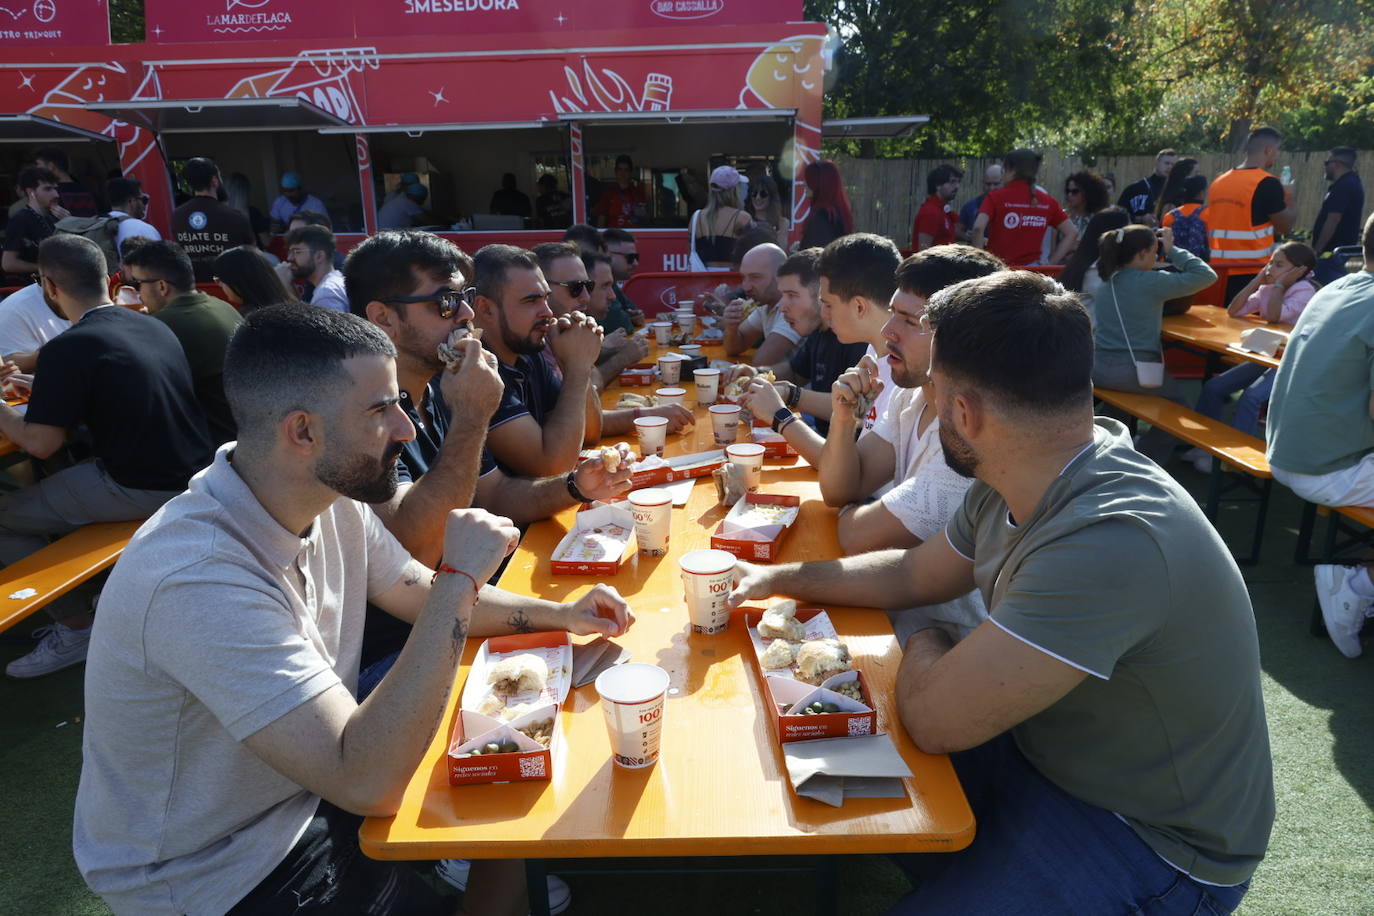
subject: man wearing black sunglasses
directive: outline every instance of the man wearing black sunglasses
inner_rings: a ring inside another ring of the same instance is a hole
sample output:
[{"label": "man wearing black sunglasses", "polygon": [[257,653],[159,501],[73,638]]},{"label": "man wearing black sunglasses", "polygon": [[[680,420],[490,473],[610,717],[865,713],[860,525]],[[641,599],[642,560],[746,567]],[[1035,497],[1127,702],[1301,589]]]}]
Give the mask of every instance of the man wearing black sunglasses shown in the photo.
[{"label": "man wearing black sunglasses", "polygon": [[[532,250],[549,287],[549,307],[557,318],[576,312],[598,316],[593,301],[594,294],[604,299],[604,291],[596,291],[596,281],[589,278],[589,270],[578,246],[570,242],[551,242],[538,245]],[[630,339],[622,332],[605,334],[597,363],[597,375],[592,382],[602,389],[616,378],[623,369],[647,357],[648,347],[644,341]],[[555,377],[562,378],[562,371],[551,349],[546,347],[539,354]],[[586,257],[606,257],[592,252]],[[602,320],[603,330],[611,331]]]},{"label": "man wearing black sunglasses", "polygon": [[139,237],[158,242],[162,237],[158,229],[144,220],[150,198],[142,189],[140,180],[126,178],[116,178],[108,181],[106,187],[106,196],[112,206],[107,216],[118,220],[115,248],[122,258],[124,242],[129,238]]},{"label": "man wearing black sunglasses", "polygon": [[644,327],[645,322],[644,315],[623,292],[622,286],[638,268],[639,258],[635,237],[627,230],[616,228],[608,228],[601,234],[611,261],[612,274],[615,282],[614,293],[617,305],[629,316],[634,328]]}]

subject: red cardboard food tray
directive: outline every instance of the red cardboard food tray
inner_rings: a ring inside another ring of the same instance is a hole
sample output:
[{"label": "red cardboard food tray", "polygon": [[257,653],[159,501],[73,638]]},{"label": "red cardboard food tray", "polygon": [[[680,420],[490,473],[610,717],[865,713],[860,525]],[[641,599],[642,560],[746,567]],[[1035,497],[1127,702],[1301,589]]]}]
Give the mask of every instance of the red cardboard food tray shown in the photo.
[{"label": "red cardboard food tray", "polygon": [[800,498],[792,495],[756,493],[747,493],[731,510],[719,524],[711,536],[710,547],[725,550],[742,559],[753,561],[775,561],[778,557],[782,541],[794,523],[796,516],[784,525],[771,525],[765,528],[740,530],[739,518],[748,512],[751,506],[772,505],[799,507]]},{"label": "red cardboard food tray", "polygon": [[[626,503],[597,503],[576,513],[573,528],[556,546],[550,561],[552,573],[556,575],[612,575],[616,573],[634,539],[634,524]],[[598,558],[570,558],[567,554],[595,531],[595,539],[606,547],[606,551]],[[622,532],[617,535],[611,534],[618,529]]]},{"label": "red cardboard food tray", "polygon": [[[755,662],[762,683],[765,702],[769,707],[779,743],[824,738],[865,736],[876,733],[877,719],[873,700],[862,671],[857,669],[828,678],[824,684],[835,684],[857,679],[863,700],[862,705],[838,693],[826,697],[840,705],[866,706],[868,710],[857,710],[809,715],[788,715],[780,708],[783,703],[790,708],[816,690],[812,686],[796,680],[791,674],[780,675],[764,669],[761,659],[767,643],[758,635],[756,628],[764,610],[749,608],[743,617],[754,649]],[[797,610],[796,618],[805,623],[826,613],[819,608]],[[826,616],[826,628],[829,633],[834,632]]]},{"label": "red cardboard food tray", "polygon": [[619,384],[626,387],[635,387],[653,384],[657,377],[654,364],[643,363],[630,366],[623,370],[619,376]]},{"label": "red cardboard food tray", "polygon": [[636,489],[707,476],[725,463],[725,455],[723,449],[709,451],[677,456],[671,459],[646,459],[636,464],[630,479],[632,488]]},{"label": "red cardboard food tray", "polygon": [[[453,726],[447,758],[450,785],[551,779],[554,759],[560,754],[561,728],[558,712],[568,692],[571,679],[571,640],[567,632],[543,632],[490,638],[484,642],[470,669]],[[543,717],[545,709],[552,707],[554,711],[550,747],[542,748],[522,735],[524,749],[511,753],[460,756],[459,751],[468,743],[484,737],[494,728],[506,724],[476,712],[475,708],[487,694],[487,671],[493,656],[536,649],[555,650],[552,654],[561,659],[561,672],[556,676],[551,663],[548,704],[511,721],[515,724]]]},{"label": "red cardboard food tray", "polygon": [[764,447],[764,458],[772,458],[796,457],[798,453],[781,434],[774,433],[765,422],[761,428],[757,421],[751,431],[751,437],[753,442]]}]

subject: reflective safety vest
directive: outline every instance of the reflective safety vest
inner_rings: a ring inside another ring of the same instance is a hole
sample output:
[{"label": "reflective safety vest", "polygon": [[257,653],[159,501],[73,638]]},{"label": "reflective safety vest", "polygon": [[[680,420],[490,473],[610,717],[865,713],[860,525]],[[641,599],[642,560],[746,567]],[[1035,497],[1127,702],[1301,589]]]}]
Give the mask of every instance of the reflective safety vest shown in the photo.
[{"label": "reflective safety vest", "polygon": [[1275,177],[1262,168],[1230,169],[1213,181],[1208,191],[1207,221],[1212,264],[1241,260],[1262,260],[1268,258],[1274,246],[1273,224],[1267,221],[1257,225],[1252,222],[1252,204],[1257,187],[1264,179]]}]

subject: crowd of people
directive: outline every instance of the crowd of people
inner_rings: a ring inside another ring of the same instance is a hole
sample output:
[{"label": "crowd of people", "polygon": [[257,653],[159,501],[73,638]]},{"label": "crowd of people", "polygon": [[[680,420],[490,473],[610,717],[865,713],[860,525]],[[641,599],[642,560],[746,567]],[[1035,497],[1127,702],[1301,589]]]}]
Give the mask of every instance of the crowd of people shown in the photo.
[{"label": "crowd of people", "polygon": [[[72,843],[83,877],[118,913],[279,912],[312,898],[341,912],[440,913],[445,905],[408,865],[367,860],[356,848],[360,817],[392,815],[441,718],[466,638],[545,630],[618,636],[635,624],[626,600],[604,584],[559,603],[492,585],[524,527],[577,504],[626,494],[632,465],[582,450],[656,415],[674,432],[694,422],[686,407],[603,408],[600,392],[649,353],[645,315],[622,288],[638,267],[637,237],[623,225],[570,227],[558,243],[486,246],[471,254],[420,229],[386,229],[360,242],[344,259],[299,176],[286,176],[269,218],[286,236],[286,259],[275,266],[261,255],[248,217],[219,200],[223,180],[213,162],[193,159],[182,173],[195,194],[175,212],[170,240],[143,231],[137,182],[111,180],[116,219],[108,248],[87,232],[52,231],[5,250],[5,270],[33,270],[38,281],[0,302],[0,376],[30,389],[25,412],[0,404],[0,432],[45,468],[41,478],[0,502],[0,562],[12,563],[87,522],[147,519],[98,594],[79,589],[46,606],[52,621],[6,674],[27,679],[86,663],[85,737]],[[1374,412],[1369,395],[1374,218],[1363,226],[1353,151],[1333,150],[1313,245],[1275,242],[1292,226],[1292,192],[1272,174],[1281,137],[1267,127],[1251,134],[1244,163],[1207,185],[1170,149],[1110,207],[1106,181],[1084,170],[1066,179],[1064,207],[1036,183],[1039,155],[1018,149],[984,174],[983,196],[958,213],[959,168],[934,168],[914,228],[916,253],[855,227],[837,170],[823,159],[805,167],[811,217],[792,234],[773,183],[717,167],[688,237],[704,268],[738,265],[742,280],[719,316],[725,353],[743,359],[722,381],[747,380],[742,405],[814,466],[825,503],[837,507],[842,560],[769,566],[741,563],[732,602],[780,596],[885,609],[904,650],[895,699],[903,725],[923,751],[951,754],[979,828],[965,852],[900,859],[914,886],[893,912],[1010,911],[1018,898],[1060,913],[1169,904],[1168,912],[1233,911],[1267,847],[1275,806],[1254,616],[1235,561],[1190,494],[1164,470],[1180,444],[1154,429],[1134,443],[1121,422],[1093,414],[1094,385],[1185,399],[1162,367],[1159,331],[1165,309],[1215,282],[1218,258],[1269,258],[1229,301],[1230,312],[1297,324],[1277,373],[1239,367],[1209,380],[1196,409],[1217,418],[1240,392],[1235,425],[1252,432],[1272,390],[1267,433],[1275,478],[1323,505],[1374,505]],[[1318,566],[1318,595],[1336,646],[1357,656],[1360,626],[1374,611],[1374,571]],[[467,912],[525,913],[521,863],[450,861],[437,874],[464,890]],[[60,174],[41,167],[24,178],[32,225],[65,208]],[[1371,269],[1323,280],[1322,257],[1353,237]],[[631,182],[608,190],[599,213],[611,222],[639,207]],[[1014,267],[1065,260],[1064,283]],[[568,905],[568,885],[548,878],[556,913]],[[1184,244],[1202,214],[1205,252]]]}]

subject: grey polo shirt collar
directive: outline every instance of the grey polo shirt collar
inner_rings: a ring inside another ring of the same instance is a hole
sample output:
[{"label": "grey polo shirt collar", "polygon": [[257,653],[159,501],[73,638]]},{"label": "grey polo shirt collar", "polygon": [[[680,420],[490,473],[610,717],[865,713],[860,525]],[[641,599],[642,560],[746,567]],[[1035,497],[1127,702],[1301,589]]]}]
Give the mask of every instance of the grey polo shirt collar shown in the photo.
[{"label": "grey polo shirt collar", "polygon": [[313,523],[306,537],[302,538],[286,529],[269,514],[229,461],[235,442],[229,442],[219,447],[212,464],[192,481],[192,487],[203,486],[228,512],[235,527],[243,533],[245,542],[265,566],[281,569],[289,568],[315,543],[319,528]]}]

